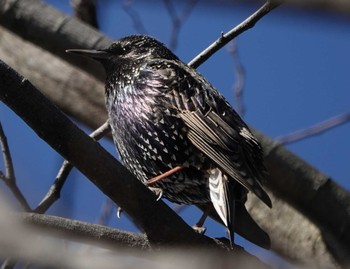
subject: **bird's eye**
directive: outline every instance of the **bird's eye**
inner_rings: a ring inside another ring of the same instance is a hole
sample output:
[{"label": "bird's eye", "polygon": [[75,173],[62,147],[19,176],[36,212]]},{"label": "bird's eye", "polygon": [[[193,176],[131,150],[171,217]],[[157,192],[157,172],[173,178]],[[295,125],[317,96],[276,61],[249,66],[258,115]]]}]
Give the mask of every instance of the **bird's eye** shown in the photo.
[{"label": "bird's eye", "polygon": [[123,55],[127,53],[128,53],[129,50],[127,46],[121,46],[120,44],[114,43],[106,50],[112,54],[119,55]]}]

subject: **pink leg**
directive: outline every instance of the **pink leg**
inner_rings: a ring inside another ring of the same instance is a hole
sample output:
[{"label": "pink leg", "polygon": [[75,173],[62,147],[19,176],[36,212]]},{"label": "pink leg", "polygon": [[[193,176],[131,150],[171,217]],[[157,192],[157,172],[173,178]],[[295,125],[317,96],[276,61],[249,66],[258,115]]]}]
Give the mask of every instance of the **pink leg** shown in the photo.
[{"label": "pink leg", "polygon": [[179,166],[177,166],[164,173],[152,178],[148,180],[147,181],[147,186],[152,185],[156,183],[173,174],[183,169],[185,167]]}]

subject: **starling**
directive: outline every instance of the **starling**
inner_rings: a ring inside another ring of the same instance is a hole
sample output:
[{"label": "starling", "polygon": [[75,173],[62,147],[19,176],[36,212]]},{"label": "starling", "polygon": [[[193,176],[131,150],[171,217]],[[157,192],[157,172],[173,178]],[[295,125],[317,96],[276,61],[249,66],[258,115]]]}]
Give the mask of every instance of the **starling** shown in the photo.
[{"label": "starling", "polygon": [[[100,62],[104,67],[107,75],[105,85],[106,102],[113,138],[121,160],[125,167],[141,181],[170,201],[181,204],[193,204],[203,208],[210,206],[214,208],[221,221],[228,229],[232,244],[235,224],[245,225],[243,220],[247,220],[247,227],[254,227],[263,239],[263,243],[249,235],[249,232],[242,232],[243,236],[265,248],[269,243],[269,238],[251,218],[244,207],[248,191],[252,192],[264,202],[267,206],[271,207],[271,200],[262,187],[261,182],[265,173],[261,146],[248,127],[221,94],[201,75],[194,69],[185,64],[167,48],[154,38],[143,35],[133,35],[121,39],[111,44],[108,48],[100,50],[84,50],[76,49],[67,51],[90,57]],[[244,227],[237,227],[237,230],[244,230]]]}]

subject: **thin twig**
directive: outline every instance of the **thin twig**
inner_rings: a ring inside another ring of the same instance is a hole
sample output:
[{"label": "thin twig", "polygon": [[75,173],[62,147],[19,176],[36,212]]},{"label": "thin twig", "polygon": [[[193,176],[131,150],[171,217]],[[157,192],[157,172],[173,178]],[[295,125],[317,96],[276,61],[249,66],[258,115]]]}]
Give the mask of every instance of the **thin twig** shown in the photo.
[{"label": "thin twig", "polygon": [[104,137],[105,136],[109,133],[110,133],[111,129],[110,128],[109,122],[108,120],[93,132],[90,135],[90,137],[95,139],[97,141]]},{"label": "thin twig", "polygon": [[196,68],[206,61],[211,56],[219,50],[234,38],[251,28],[262,18],[271,11],[280,5],[282,3],[267,1],[263,6],[248,18],[225,34],[221,34],[221,36],[202,52],[192,60],[190,61],[188,65],[194,68]]},{"label": "thin twig", "polygon": [[[45,213],[53,204],[55,202],[60,198],[60,194],[63,187],[69,174],[73,167],[73,165],[71,164],[66,160],[65,159],[58,173],[54,182],[45,196],[34,211],[34,212],[39,213]],[[102,137],[110,132],[110,127],[108,123],[108,121],[105,122],[105,123],[90,134],[90,137],[95,138],[93,139],[98,140],[102,138]]]},{"label": "thin twig", "polygon": [[228,50],[231,56],[232,56],[233,62],[235,66],[235,82],[233,86],[233,91],[235,96],[236,110],[239,115],[243,117],[245,112],[245,110],[243,98],[243,94],[245,79],[245,71],[243,66],[240,60],[237,47],[237,43],[233,40],[228,47]]},{"label": "thin twig", "polygon": [[134,28],[136,31],[137,32],[141,34],[147,34],[147,31],[140,17],[139,13],[135,10],[134,10],[132,6],[133,4],[133,0],[124,0],[122,6],[124,10],[129,16],[131,19],[133,23]]},{"label": "thin twig", "polygon": [[350,113],[345,113],[326,120],[304,129],[299,130],[290,134],[283,136],[281,136],[275,139],[278,142],[282,144],[289,144],[309,137],[321,134],[322,133],[331,129],[339,126],[350,121]]},{"label": "thin twig", "polygon": [[34,211],[34,212],[42,214],[46,212],[60,197],[60,194],[64,184],[65,184],[67,178],[73,167],[67,160],[64,160],[54,182],[51,186],[48,192],[39,204]]},{"label": "thin twig", "polygon": [[6,136],[5,135],[1,122],[0,123],[0,144],[2,148],[3,157],[4,161],[6,174],[3,180],[8,181],[16,182],[14,169],[12,159],[8,145]]},{"label": "thin twig", "polygon": [[178,16],[171,0],[163,0],[164,3],[172,22],[172,28],[170,38],[169,45],[168,45],[171,50],[175,50],[177,46],[178,36],[180,29],[181,26],[190,14],[193,8],[198,1],[199,0],[188,0],[180,15]]},{"label": "thin twig", "polygon": [[18,187],[16,183],[14,168],[10,151],[4,131],[0,121],[0,147],[1,145],[3,155],[6,173],[6,175],[4,175],[0,170],[0,178],[4,181],[18,201],[19,203],[25,211],[31,211],[31,209],[29,205],[24,196]]}]

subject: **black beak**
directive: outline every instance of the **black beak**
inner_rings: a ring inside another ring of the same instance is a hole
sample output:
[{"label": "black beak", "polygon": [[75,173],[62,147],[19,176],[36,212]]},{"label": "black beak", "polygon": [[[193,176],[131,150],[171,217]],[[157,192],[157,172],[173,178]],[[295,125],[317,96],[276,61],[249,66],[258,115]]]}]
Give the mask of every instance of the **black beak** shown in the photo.
[{"label": "black beak", "polygon": [[108,57],[108,53],[102,50],[95,50],[77,49],[70,49],[66,50],[67,53],[71,53],[80,55],[91,58],[98,60],[99,59],[104,59]]}]

